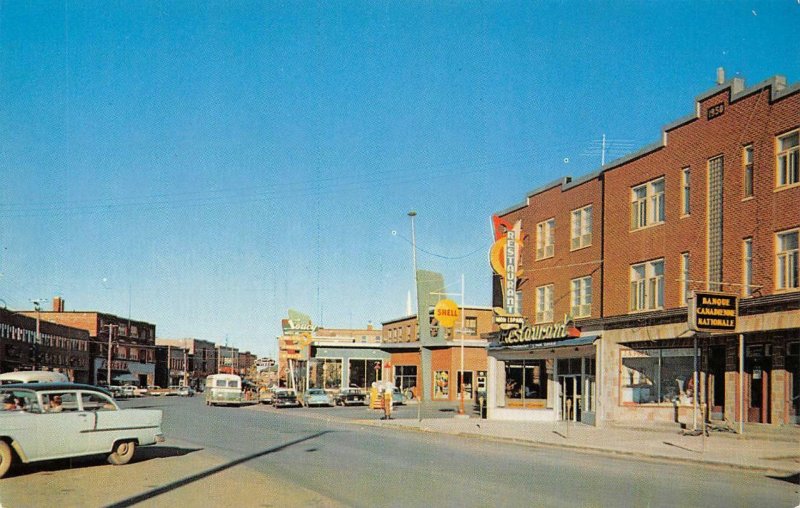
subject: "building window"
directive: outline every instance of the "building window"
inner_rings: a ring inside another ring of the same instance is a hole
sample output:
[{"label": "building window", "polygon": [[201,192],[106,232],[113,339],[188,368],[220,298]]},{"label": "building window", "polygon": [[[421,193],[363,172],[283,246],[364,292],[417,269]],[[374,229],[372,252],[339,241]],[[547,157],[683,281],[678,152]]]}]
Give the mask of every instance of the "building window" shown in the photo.
[{"label": "building window", "polygon": [[630,306],[631,311],[639,311],[661,309],[664,304],[664,264],[663,259],[631,266],[631,283]]},{"label": "building window", "polygon": [[328,389],[337,389],[342,387],[342,359],[314,358],[308,359],[308,371],[309,387]]},{"label": "building window", "polygon": [[396,365],[395,368],[395,385],[402,391],[412,388],[416,388],[417,384],[417,366],[413,365],[409,366]]},{"label": "building window", "polygon": [[536,260],[552,257],[554,254],[554,239],[555,219],[550,219],[537,225],[537,243]]},{"label": "building window", "polygon": [[681,305],[686,305],[690,294],[689,288],[690,286],[690,257],[688,252],[681,253],[681,286],[680,284],[681,292],[680,299]]},{"label": "building window", "polygon": [[752,296],[752,238],[746,238],[743,242],[743,296],[748,297]]},{"label": "building window", "polygon": [[794,132],[778,137],[777,172],[777,186],[782,187],[800,183],[800,143],[800,131],[794,131]]},{"label": "building window", "polygon": [[477,317],[473,316],[465,317],[465,332],[471,335],[477,335]]},{"label": "building window", "polygon": [[684,216],[690,215],[690,168],[687,167],[682,170],[682,184],[681,207],[681,214]]},{"label": "building window", "polygon": [[798,289],[798,280],[798,236],[800,230],[791,231],[777,234],[777,262],[776,264],[777,272],[776,289],[781,290]]},{"label": "building window", "polygon": [[588,317],[591,315],[592,295],[592,277],[589,276],[571,280],[571,313],[574,318]]},{"label": "building window", "polygon": [[510,407],[520,407],[543,408],[547,406],[547,366],[545,360],[511,360],[505,362],[505,391],[506,405]]},{"label": "building window", "polygon": [[590,205],[581,209],[572,211],[571,216],[571,244],[570,249],[574,250],[589,246],[592,242],[592,206]]},{"label": "building window", "polygon": [[434,376],[435,385],[434,388],[434,398],[445,398],[445,399],[449,397],[449,371],[442,370],[440,371],[435,371]]},{"label": "building window", "polygon": [[550,285],[542,286],[537,288],[537,299],[536,303],[537,307],[536,318],[537,323],[553,322],[553,284]]},{"label": "building window", "polygon": [[636,187],[632,189],[632,202],[631,215],[632,221],[631,226],[633,230],[665,222],[664,178],[658,179]]},{"label": "building window", "polygon": [[743,148],[743,176],[744,198],[753,197],[753,148],[751,144]]},{"label": "building window", "polygon": [[694,365],[693,350],[688,348],[679,349],[647,349],[622,351],[621,400],[622,404],[652,404],[665,403],[692,404],[694,392],[693,385]]}]

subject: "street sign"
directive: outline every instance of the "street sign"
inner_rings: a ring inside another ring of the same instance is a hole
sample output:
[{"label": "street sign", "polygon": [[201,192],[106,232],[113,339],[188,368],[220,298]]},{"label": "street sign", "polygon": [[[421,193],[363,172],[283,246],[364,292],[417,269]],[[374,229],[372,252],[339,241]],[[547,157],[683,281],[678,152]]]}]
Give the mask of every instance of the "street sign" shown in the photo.
[{"label": "street sign", "polygon": [[730,294],[711,292],[694,292],[693,297],[688,300],[688,323],[690,330],[702,332],[731,332],[736,331],[738,311],[738,297]]}]

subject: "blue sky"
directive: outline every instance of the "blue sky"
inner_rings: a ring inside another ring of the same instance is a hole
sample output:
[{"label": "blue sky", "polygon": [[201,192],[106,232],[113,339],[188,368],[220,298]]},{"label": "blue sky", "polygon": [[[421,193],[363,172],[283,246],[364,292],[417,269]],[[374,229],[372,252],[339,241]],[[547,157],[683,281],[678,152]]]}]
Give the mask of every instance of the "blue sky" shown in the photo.
[{"label": "blue sky", "polygon": [[24,2],[0,1],[0,297],[10,309],[31,308],[30,299],[63,296],[67,310],[100,310],[155,323],[160,337],[197,337],[273,355],[281,320],[290,308],[301,310],[326,327],[364,327],[404,315],[412,279],[409,210],[417,210],[418,268],[443,272],[451,292],[460,292],[460,275],[465,275],[466,304],[491,305],[491,280],[487,257],[491,213],[523,201],[526,192],[565,175],[579,176],[599,168],[598,140],[607,135],[610,160],[657,140],[662,126],[693,111],[693,98],[712,87],[718,66],[752,84],[779,73],[800,80],[798,41],[799,2],[315,2]]}]

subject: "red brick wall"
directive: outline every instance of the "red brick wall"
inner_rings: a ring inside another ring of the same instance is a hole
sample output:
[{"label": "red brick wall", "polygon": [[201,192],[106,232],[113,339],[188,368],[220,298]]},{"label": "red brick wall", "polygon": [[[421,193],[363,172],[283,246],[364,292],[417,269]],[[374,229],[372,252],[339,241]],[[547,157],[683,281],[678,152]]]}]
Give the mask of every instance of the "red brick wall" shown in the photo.
[{"label": "red brick wall", "polygon": [[[707,280],[706,212],[707,198],[708,160],[719,155],[724,157],[723,228],[723,281],[736,284],[742,284],[742,242],[745,237],[753,237],[753,285],[764,285],[761,295],[773,293],[775,232],[800,225],[800,186],[776,192],[776,135],[800,126],[800,93],[770,104],[768,88],[731,104],[727,90],[704,100],[700,105],[700,117],[666,133],[666,146],[622,166],[605,172],[605,273],[604,316],[627,314],[629,305],[630,265],[663,257],[665,264],[665,308],[680,307],[680,257],[682,252],[690,252],[690,279]],[[631,187],[665,176],[665,224],[630,232]],[[754,198],[743,200],[743,146],[752,143],[754,150]],[[686,166],[691,169],[691,215],[681,218],[681,172]],[[706,110],[721,102],[725,102],[725,113],[707,121]],[[741,293],[741,286],[723,286],[724,291]],[[692,289],[706,289],[705,285],[695,285]]]}]

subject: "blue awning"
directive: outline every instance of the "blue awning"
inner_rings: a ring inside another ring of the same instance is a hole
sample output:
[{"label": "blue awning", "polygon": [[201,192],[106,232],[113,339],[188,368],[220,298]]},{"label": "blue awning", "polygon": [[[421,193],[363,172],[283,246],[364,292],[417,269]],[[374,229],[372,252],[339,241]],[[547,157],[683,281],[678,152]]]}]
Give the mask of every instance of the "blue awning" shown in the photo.
[{"label": "blue awning", "polygon": [[574,347],[590,345],[601,336],[599,335],[588,335],[580,337],[564,339],[557,339],[526,343],[526,344],[505,345],[501,344],[495,345],[490,345],[488,349],[495,350],[528,350],[551,349],[555,349],[567,347]]}]

